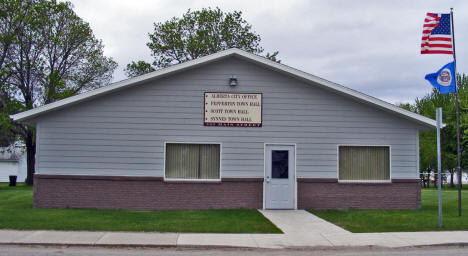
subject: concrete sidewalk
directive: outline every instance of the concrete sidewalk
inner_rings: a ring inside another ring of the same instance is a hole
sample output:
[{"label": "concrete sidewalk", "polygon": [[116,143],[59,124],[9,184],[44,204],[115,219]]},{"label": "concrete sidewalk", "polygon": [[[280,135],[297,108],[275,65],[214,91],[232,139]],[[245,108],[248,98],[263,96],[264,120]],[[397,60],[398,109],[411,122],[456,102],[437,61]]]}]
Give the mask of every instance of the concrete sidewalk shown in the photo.
[{"label": "concrete sidewalk", "polygon": [[30,231],[0,230],[0,244],[33,245],[58,245],[123,246],[148,246],[157,247],[172,246],[195,247],[199,246],[206,247],[238,247],[261,248],[280,248],[315,247],[328,248],[350,246],[374,246],[395,248],[399,247],[456,244],[468,244],[468,231],[415,232],[373,233],[358,233],[354,234],[305,211],[299,210],[295,211],[290,210],[286,211],[259,211],[284,232],[284,234],[237,234],[189,233],[164,233],[142,232],[95,232],[73,231]]}]

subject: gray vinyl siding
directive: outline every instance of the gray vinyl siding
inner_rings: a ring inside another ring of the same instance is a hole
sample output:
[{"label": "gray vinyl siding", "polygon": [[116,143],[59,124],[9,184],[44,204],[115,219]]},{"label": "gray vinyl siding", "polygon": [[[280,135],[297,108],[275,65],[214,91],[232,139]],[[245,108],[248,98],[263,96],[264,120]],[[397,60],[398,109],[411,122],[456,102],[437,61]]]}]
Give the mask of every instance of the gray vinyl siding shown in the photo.
[{"label": "gray vinyl siding", "polygon": [[[139,176],[164,176],[164,142],[222,142],[221,177],[264,177],[264,143],[296,143],[296,158],[297,178],[337,178],[337,145],[391,145],[391,178],[417,178],[417,124],[390,113],[276,72],[264,68],[243,60],[231,57],[217,62],[145,84],[132,87],[45,115],[38,119],[38,132],[37,173],[46,174],[118,175]],[[204,92],[263,92],[263,128],[228,127],[203,127],[203,116]],[[228,79],[232,74],[238,77],[238,86],[232,88],[227,85]]]}]

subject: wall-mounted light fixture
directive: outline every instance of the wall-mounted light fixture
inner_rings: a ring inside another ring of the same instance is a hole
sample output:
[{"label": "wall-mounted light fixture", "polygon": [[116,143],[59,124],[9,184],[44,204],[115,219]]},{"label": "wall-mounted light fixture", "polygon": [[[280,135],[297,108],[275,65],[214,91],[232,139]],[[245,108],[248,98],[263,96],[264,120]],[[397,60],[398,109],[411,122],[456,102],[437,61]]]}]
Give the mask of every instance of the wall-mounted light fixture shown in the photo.
[{"label": "wall-mounted light fixture", "polygon": [[234,75],[232,75],[229,80],[229,85],[232,86],[236,86],[237,84],[237,77]]}]

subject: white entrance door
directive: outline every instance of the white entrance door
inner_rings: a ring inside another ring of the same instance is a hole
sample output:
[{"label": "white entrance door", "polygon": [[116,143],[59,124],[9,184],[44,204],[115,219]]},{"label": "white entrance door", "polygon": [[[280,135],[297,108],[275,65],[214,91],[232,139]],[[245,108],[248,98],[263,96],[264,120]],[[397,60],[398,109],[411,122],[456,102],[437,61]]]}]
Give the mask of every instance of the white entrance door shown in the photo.
[{"label": "white entrance door", "polygon": [[295,147],[291,145],[266,145],[265,160],[266,167],[265,176],[265,209],[294,209],[295,207]]}]

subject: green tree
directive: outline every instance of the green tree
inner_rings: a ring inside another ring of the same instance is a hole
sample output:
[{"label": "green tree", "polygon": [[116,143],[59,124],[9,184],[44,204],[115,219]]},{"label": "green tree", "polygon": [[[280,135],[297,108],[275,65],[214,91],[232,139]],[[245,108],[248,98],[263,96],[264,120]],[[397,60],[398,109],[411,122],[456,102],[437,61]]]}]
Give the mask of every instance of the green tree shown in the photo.
[{"label": "green tree", "polygon": [[[0,45],[9,47],[1,49],[0,56],[5,56],[1,67],[3,76],[0,86],[1,130],[13,138],[21,138],[25,143],[27,155],[27,166],[28,172],[26,183],[32,185],[35,162],[35,130],[33,126],[12,121],[8,116],[23,111],[73,95],[106,85],[110,82],[113,72],[117,65],[112,59],[103,55],[103,46],[101,41],[96,39],[89,25],[74,13],[72,3],[53,0],[3,0],[0,6],[0,29]],[[14,32],[9,34],[10,29],[6,23],[14,24]]]},{"label": "green tree", "polygon": [[138,62],[132,61],[129,65],[128,63],[125,70],[128,77],[134,77],[142,75],[155,71],[155,69],[151,64],[147,63],[144,61],[136,61]]},{"label": "green tree", "polygon": [[459,95],[458,94],[459,100],[460,122],[460,127],[462,136],[461,139],[461,145],[462,153],[461,157],[462,161],[462,168],[467,171],[468,167],[468,77],[464,74],[458,77]]},{"label": "green tree", "polygon": [[[261,39],[259,35],[252,31],[252,27],[242,17],[242,12],[238,11],[224,13],[219,9],[204,8],[198,11],[193,11],[189,10],[180,18],[175,17],[163,23],[159,22],[154,24],[154,32],[149,34],[150,41],[147,44],[154,59],[152,64],[141,61],[133,62],[127,65],[125,70],[128,77],[132,77],[140,75],[175,64],[184,62],[231,48],[238,48],[256,54],[260,54],[264,51],[260,44]],[[281,62],[277,59],[278,51],[271,54],[267,53],[265,57],[276,62]]]},{"label": "green tree", "polygon": [[[442,169],[451,173],[450,182],[453,187],[453,177],[457,170],[457,146],[456,121],[455,94],[440,94],[435,88],[429,94],[420,99],[416,99],[414,104],[404,104],[399,106],[404,108],[433,119],[435,118],[436,108],[442,107],[443,111],[443,122],[446,126],[441,131],[441,142],[442,164]],[[461,141],[462,167],[467,169],[468,161],[468,151],[467,153],[468,140],[467,136],[468,132],[468,78],[464,75],[457,74],[457,85],[460,107]],[[419,140],[420,144],[420,171],[425,172],[436,171],[437,165],[436,131],[431,130],[429,131],[421,131]]]},{"label": "green tree", "polygon": [[19,108],[17,102],[6,93],[4,84],[11,75],[8,68],[10,65],[8,57],[12,52],[18,35],[26,23],[30,22],[30,7],[31,3],[26,1],[17,0],[15,1],[0,1],[0,147],[6,147],[13,143],[17,139],[14,133],[15,127],[9,121],[9,113],[17,112]]}]

